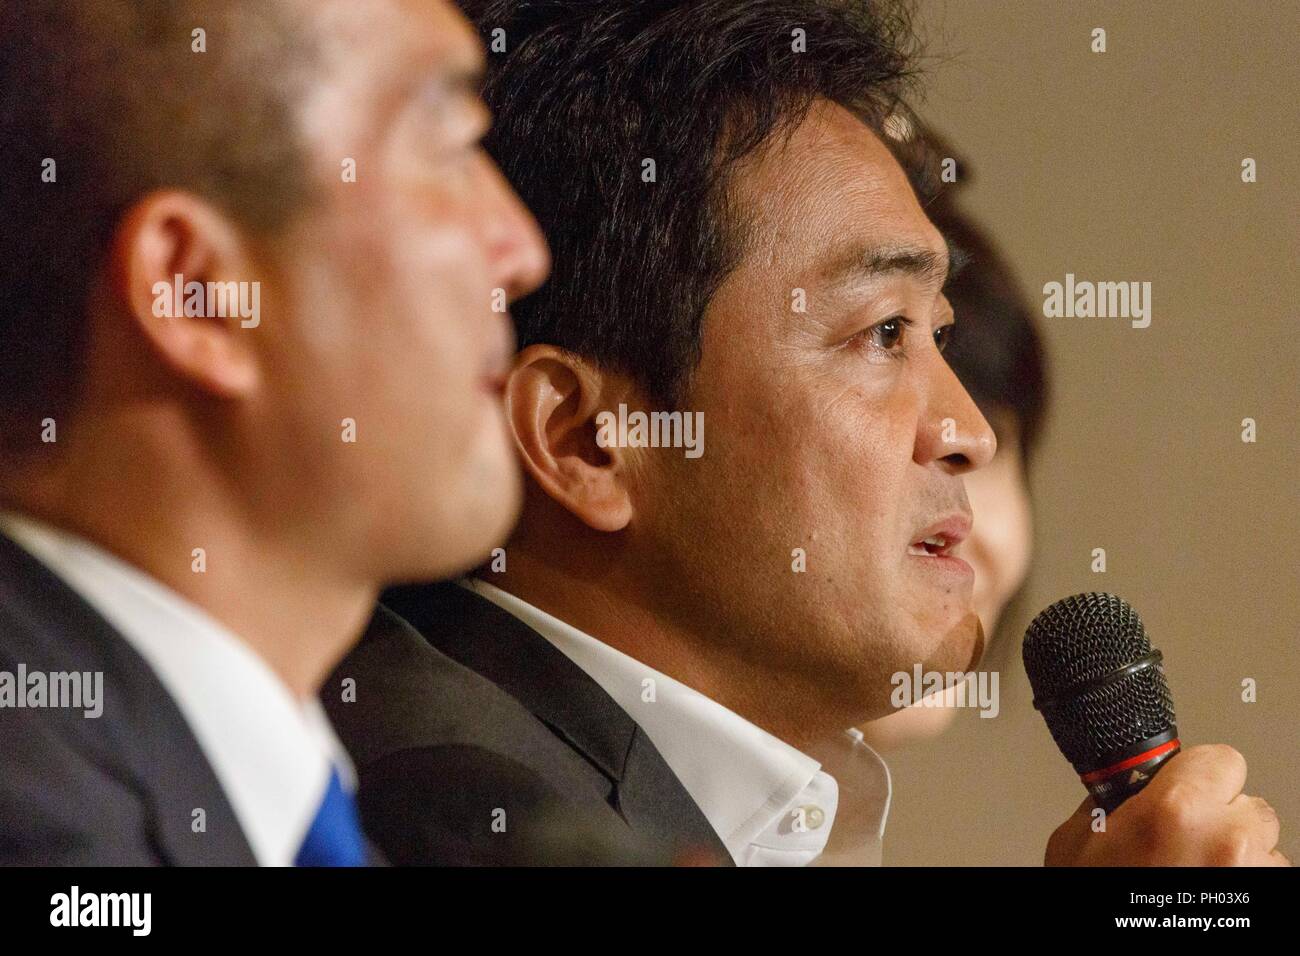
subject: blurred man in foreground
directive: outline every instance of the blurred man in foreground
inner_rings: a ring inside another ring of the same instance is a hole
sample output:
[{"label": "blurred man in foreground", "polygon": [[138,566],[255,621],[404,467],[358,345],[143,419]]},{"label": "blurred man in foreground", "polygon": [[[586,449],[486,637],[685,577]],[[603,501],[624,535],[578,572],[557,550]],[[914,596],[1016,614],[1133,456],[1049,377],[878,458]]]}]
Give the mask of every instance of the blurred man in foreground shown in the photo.
[{"label": "blurred man in foreground", "polygon": [[[451,7],[437,0],[14,0],[0,6],[0,138],[8,161],[0,185],[0,336],[7,345],[0,380],[0,863],[361,864],[367,853],[351,804],[352,770],[314,697],[325,675],[362,632],[384,582],[455,574],[484,557],[515,519],[520,486],[499,401],[513,336],[495,302],[527,293],[545,276],[548,254],[534,224],[478,144],[489,119],[477,93],[482,56],[475,35]],[[514,704],[449,661],[429,679],[454,674],[473,711]],[[381,616],[379,632],[403,625]]]}]

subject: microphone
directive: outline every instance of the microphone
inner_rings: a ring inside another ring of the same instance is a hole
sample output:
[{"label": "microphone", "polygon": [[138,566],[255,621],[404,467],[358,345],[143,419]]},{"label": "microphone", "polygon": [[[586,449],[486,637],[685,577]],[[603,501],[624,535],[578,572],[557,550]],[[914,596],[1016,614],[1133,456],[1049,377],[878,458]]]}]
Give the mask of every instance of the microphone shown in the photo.
[{"label": "microphone", "polygon": [[1034,707],[1041,712],[1056,743],[1098,805],[1109,813],[1147,785],[1160,766],[1180,750],[1173,701],[1166,682],[1160,651],[1152,649],[1138,613],[1122,599],[1107,593],[1085,593],[1063,599],[1042,610],[1027,629],[1022,647],[1023,662],[1034,693]]}]

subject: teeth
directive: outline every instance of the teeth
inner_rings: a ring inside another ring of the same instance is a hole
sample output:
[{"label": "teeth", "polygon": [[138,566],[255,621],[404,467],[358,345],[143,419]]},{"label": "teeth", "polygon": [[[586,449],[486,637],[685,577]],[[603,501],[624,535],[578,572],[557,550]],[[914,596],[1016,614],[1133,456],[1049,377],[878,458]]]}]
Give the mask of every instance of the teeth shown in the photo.
[{"label": "teeth", "polygon": [[926,544],[933,548],[940,549],[945,547],[947,543],[946,537],[942,535],[936,535],[925,538],[919,543],[909,545],[908,552],[919,556],[933,556],[933,552],[926,549]]}]

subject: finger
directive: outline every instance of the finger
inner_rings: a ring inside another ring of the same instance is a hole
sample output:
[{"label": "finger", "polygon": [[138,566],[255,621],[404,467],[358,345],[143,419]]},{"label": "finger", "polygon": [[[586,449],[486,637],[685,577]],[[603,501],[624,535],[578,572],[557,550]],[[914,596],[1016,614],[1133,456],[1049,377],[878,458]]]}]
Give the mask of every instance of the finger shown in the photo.
[{"label": "finger", "polygon": [[1229,745],[1216,744],[1191,747],[1175,755],[1160,769],[1146,789],[1158,794],[1175,786],[1188,788],[1221,805],[1226,805],[1242,792],[1246,780],[1247,766],[1244,757]]},{"label": "finger", "polygon": [[1265,856],[1276,847],[1280,837],[1280,820],[1276,812],[1263,798],[1242,794],[1235,797],[1229,805],[1229,809],[1234,817],[1242,821],[1242,828],[1248,834],[1253,855]]},{"label": "finger", "polygon": [[1083,801],[1070,817],[1055,830],[1049,839],[1044,862],[1053,865],[1076,860],[1090,834],[1091,814],[1095,804],[1090,794]]}]

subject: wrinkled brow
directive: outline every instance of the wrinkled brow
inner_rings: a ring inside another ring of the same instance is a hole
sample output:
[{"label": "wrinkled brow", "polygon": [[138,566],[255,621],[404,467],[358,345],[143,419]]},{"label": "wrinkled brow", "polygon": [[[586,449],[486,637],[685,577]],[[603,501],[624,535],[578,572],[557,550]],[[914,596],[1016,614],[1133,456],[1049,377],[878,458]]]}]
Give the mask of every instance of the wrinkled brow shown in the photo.
[{"label": "wrinkled brow", "polygon": [[969,256],[945,238],[946,252],[940,253],[925,247],[904,245],[872,247],[850,246],[833,255],[820,274],[831,285],[853,280],[872,278],[892,273],[901,273],[911,275],[924,282],[941,285],[967,263]]}]

